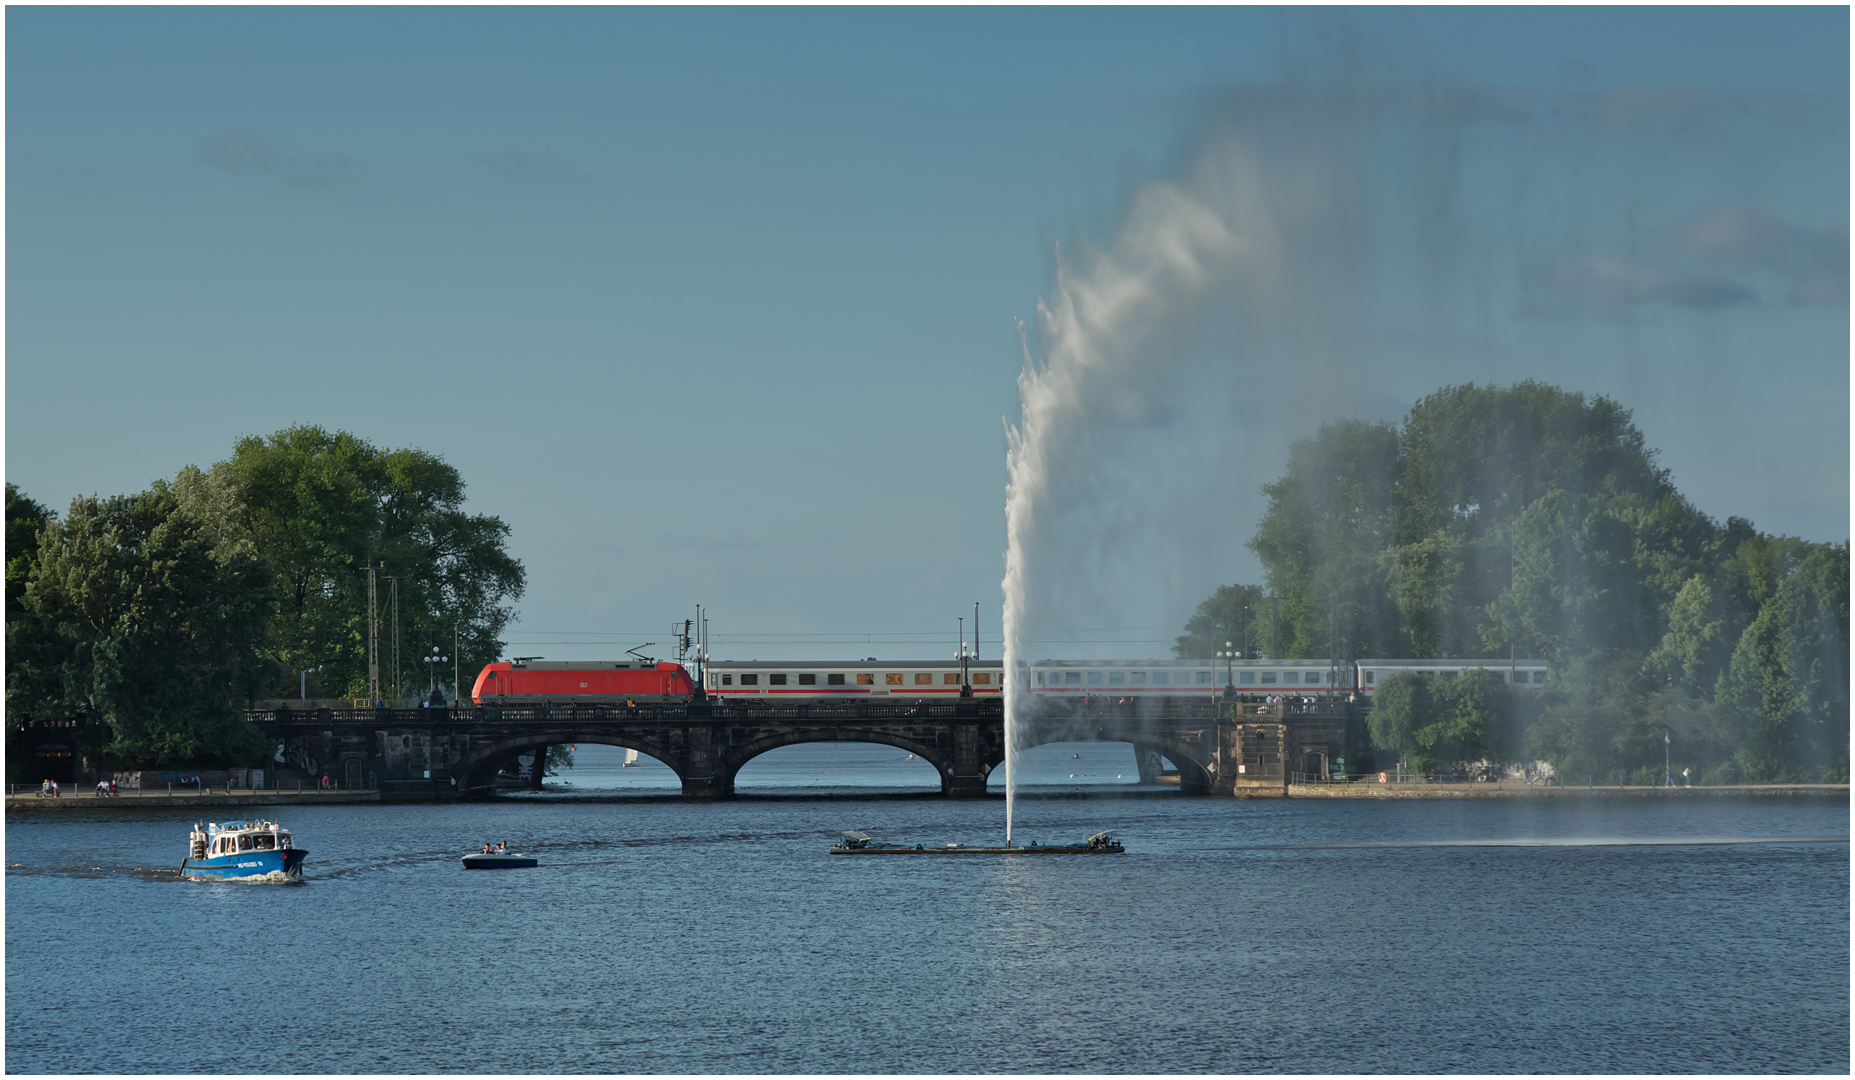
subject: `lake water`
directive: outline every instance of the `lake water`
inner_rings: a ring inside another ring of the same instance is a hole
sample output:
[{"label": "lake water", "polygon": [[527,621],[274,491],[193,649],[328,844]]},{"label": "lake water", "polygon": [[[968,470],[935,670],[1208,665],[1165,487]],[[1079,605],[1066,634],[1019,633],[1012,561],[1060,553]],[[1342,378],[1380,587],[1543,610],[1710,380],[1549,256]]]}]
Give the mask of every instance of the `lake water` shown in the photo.
[{"label": "lake water", "polygon": [[[685,805],[654,763],[624,770],[617,751],[587,747],[553,793],[471,805],[285,808],[273,812],[310,852],[302,886],[178,882],[189,816],[164,810],[9,816],[6,825],[6,1070],[13,1072],[1359,1072],[1835,1072],[1850,1069],[1848,802],[1840,799],[1619,799],[1400,801],[1190,799],[1137,789],[1125,746],[1045,747],[1024,770],[1017,837],[1051,844],[1107,829],[1126,842],[1126,855],[1093,857],[844,858],[824,854],[841,829],[864,828],[886,843],[1000,842],[1003,800],[956,802],[896,793],[937,791],[933,769],[884,747],[789,747],[748,767],[735,802]],[[492,838],[542,858],[537,870],[467,874],[456,859]]]}]

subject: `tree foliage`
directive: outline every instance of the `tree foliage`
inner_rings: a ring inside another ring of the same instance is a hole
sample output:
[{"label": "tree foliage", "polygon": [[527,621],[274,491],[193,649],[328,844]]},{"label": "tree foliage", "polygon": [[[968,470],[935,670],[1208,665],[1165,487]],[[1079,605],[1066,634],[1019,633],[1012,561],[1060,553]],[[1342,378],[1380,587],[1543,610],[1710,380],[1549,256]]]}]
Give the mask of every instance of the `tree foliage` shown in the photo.
[{"label": "tree foliage", "polygon": [[1229,645],[1247,657],[1266,652],[1270,649],[1271,611],[1262,589],[1251,585],[1230,585],[1219,588],[1199,606],[1172,647],[1176,656],[1187,659],[1209,659]]},{"label": "tree foliage", "polygon": [[[397,587],[402,659],[400,689],[414,694],[424,685],[425,673],[411,669],[430,643],[450,656],[455,628],[459,668],[473,673],[502,654],[502,636],[525,584],[525,568],[504,550],[510,528],[498,518],[463,512],[464,482],[456,469],[420,449],[383,451],[350,434],[305,426],[239,441],[232,456],[195,487],[223,491],[232,533],[248,541],[271,568],[281,604],[271,640],[274,658],[287,677],[306,669],[327,696],[364,697],[368,691],[368,568],[374,569],[384,624],[390,625],[389,597]],[[382,637],[381,693],[393,695],[390,629]]]},{"label": "tree foliage", "polygon": [[[1506,734],[1510,745],[1597,777],[1660,777],[1663,735],[1683,738],[1689,758],[1724,776],[1758,779],[1847,774],[1847,548],[1763,534],[1739,517],[1718,525],[1682,497],[1621,405],[1532,381],[1507,387],[1449,386],[1417,402],[1401,425],[1335,422],[1293,447],[1285,475],[1264,488],[1270,503],[1250,545],[1262,561],[1284,655],[1491,659],[1520,655],[1548,659],[1555,672],[1539,717]],[[1419,751],[1416,731],[1433,731],[1430,747],[1470,746],[1469,731],[1412,719],[1443,707],[1412,688],[1394,689],[1381,745]],[[1217,595],[1193,619],[1211,618]],[[1201,640],[1191,624],[1180,644]]]},{"label": "tree foliage", "polygon": [[47,521],[22,600],[22,618],[8,621],[8,713],[51,715],[94,714],[108,724],[113,736],[108,752],[121,761],[153,765],[209,761],[220,764],[250,763],[264,756],[268,744],[243,722],[242,705],[262,680],[265,664],[261,647],[274,601],[263,566],[250,554],[218,559],[204,523],[183,510],[169,487],[161,485],[140,495],[75,499],[64,521]]},{"label": "tree foliage", "polygon": [[1509,760],[1522,708],[1521,693],[1491,672],[1471,669],[1454,678],[1434,673],[1401,672],[1388,678],[1378,687],[1368,723],[1375,746],[1397,752],[1416,769],[1422,771],[1450,761]]},{"label": "tree foliage", "polygon": [[267,749],[240,715],[247,699],[295,694],[299,672],[311,672],[320,696],[360,697],[367,693],[367,567],[374,567],[380,582],[384,694],[391,694],[391,579],[397,579],[405,692],[417,695],[428,678],[418,661],[429,641],[450,656],[454,628],[460,642],[458,665],[470,674],[502,653],[501,635],[524,584],[524,568],[504,549],[510,529],[498,519],[463,511],[464,482],[454,468],[420,450],[383,451],[348,433],[300,426],[238,443],[230,459],[205,470],[192,467],[140,494],[75,500],[62,521],[8,484],[7,647],[6,693],[9,727],[31,716],[95,715],[109,724],[118,762],[145,765],[255,763]]}]

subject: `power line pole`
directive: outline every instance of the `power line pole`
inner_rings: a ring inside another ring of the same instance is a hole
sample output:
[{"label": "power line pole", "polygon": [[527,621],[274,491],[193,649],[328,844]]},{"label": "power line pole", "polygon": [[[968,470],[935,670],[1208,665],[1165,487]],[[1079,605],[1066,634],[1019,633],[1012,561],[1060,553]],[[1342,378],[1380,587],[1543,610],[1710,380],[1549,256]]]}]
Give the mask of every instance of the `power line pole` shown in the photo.
[{"label": "power line pole", "polygon": [[377,705],[380,699],[379,686],[379,630],[377,604],[377,591],[376,568],[369,566],[368,571],[368,616],[369,630],[368,649],[369,671],[369,698],[370,706]]}]

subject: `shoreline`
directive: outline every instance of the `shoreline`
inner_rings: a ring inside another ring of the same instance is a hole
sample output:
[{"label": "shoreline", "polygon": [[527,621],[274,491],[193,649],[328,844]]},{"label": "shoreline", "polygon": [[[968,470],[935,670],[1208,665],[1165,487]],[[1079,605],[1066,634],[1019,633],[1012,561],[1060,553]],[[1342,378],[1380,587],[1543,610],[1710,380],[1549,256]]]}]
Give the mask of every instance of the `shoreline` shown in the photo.
[{"label": "shoreline", "polygon": [[[1849,798],[1849,784],[1788,784],[1673,787],[1619,786],[1547,786],[1518,783],[1378,783],[1361,781],[1341,784],[1290,784],[1285,792],[1244,792],[1237,799],[1366,799],[1611,798]],[[103,798],[92,793],[42,797],[35,794],[6,796],[7,812],[34,812],[323,805],[432,805],[431,800],[383,799],[380,791],[258,791],[185,794],[125,792]],[[731,801],[938,801],[944,798],[940,792],[847,791],[840,793],[813,790],[805,793],[737,792]],[[1128,785],[1121,789],[1020,791],[1017,797],[1030,801],[1183,798],[1171,785]],[[582,792],[473,799],[485,805],[573,802],[683,802],[681,793],[596,793]],[[1003,793],[987,793],[983,799],[1003,801]],[[1212,800],[1233,796],[1193,796]]]}]

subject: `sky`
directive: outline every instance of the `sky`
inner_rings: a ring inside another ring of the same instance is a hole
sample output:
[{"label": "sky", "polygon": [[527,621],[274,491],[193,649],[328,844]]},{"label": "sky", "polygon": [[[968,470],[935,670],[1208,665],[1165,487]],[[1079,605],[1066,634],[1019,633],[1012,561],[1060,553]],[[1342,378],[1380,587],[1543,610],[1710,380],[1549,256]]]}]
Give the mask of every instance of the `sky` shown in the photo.
[{"label": "sky", "polygon": [[1228,135],[1257,163],[1242,182],[1293,258],[1271,283],[1271,313],[1217,279],[1165,332],[1177,418],[1080,461],[1095,491],[1139,491],[1093,520],[1138,518],[1166,544],[1115,549],[1071,607],[1030,631],[1040,655],[1157,656],[1213,587],[1262,579],[1247,541],[1292,442],[1343,416],[1393,421],[1442,385],[1535,378],[1623,403],[1682,490],[1706,513],[1820,541],[1848,538],[1849,26],[1846,8],[1029,9],[13,8],[6,10],[6,478],[45,504],[124,492],[227,457],[236,439],[306,422],[440,455],[466,478],[469,510],[502,517],[529,576],[509,650],[564,660],[614,656],[707,605],[718,659],[950,656],[979,603],[981,655],[995,657],[1005,542],[1006,423],[1019,423],[1018,374],[1049,352],[1039,305],[1112,259],[1146,197],[1195,176]]}]

